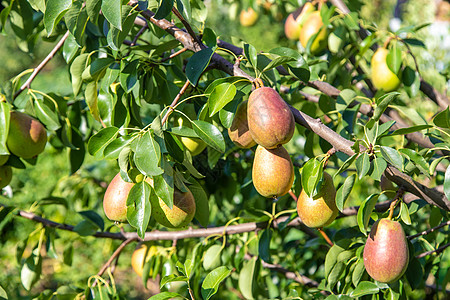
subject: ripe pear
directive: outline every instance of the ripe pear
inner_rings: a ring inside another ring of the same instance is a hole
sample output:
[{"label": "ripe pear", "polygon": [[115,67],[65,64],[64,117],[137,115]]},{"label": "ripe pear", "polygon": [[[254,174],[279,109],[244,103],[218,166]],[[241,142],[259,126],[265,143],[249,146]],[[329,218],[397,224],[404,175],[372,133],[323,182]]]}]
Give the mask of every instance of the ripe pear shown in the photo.
[{"label": "ripe pear", "polygon": [[192,137],[180,137],[181,142],[191,154],[193,156],[195,156],[201,153],[206,147],[206,143],[202,140],[198,138]]},{"label": "ripe pear", "polygon": [[387,64],[386,59],[389,52],[387,49],[381,47],[373,54],[371,61],[371,67],[372,69],[371,78],[374,85],[377,89],[381,89],[386,92],[389,92],[394,90],[400,85],[400,81],[399,77],[390,70]]},{"label": "ripe pear", "polygon": [[260,145],[268,149],[273,149],[278,147],[283,144],[287,143],[293,136],[295,128],[295,121],[292,112],[287,104],[275,90],[269,87],[262,87],[253,91],[250,95],[248,102],[247,114],[249,130],[255,142]]},{"label": "ripe pear", "polygon": [[8,160],[9,159],[9,155],[0,155],[0,166],[4,165]]},{"label": "ripe pear", "polygon": [[409,260],[409,252],[406,237],[403,228],[399,222],[384,218],[375,222],[371,230],[366,242],[363,255],[365,268],[369,275],[374,279],[380,282],[387,283],[391,283],[396,281],[403,275],[407,268]]},{"label": "ripe pear", "polygon": [[253,26],[256,22],[259,16],[258,17],[258,13],[252,8],[250,7],[245,10],[242,10],[239,17],[240,23],[242,26],[247,27]]},{"label": "ripe pear", "polygon": [[132,267],[139,277],[142,277],[145,263],[151,259],[151,258],[157,254],[157,247],[153,245],[149,247],[145,244],[141,244],[137,246],[132,255],[131,262]]},{"label": "ripe pear", "polygon": [[11,182],[12,176],[12,168],[9,166],[0,166],[0,189],[4,188],[5,187]]},{"label": "ripe pear", "polygon": [[338,209],[335,202],[336,190],[334,186],[332,177],[324,171],[322,184],[317,194],[313,197],[309,197],[303,189],[297,201],[297,212],[302,222],[307,226],[311,228],[322,228],[332,223],[338,214]]},{"label": "ripe pear", "polygon": [[305,22],[308,15],[315,10],[314,5],[310,2],[306,2],[304,6],[298,9],[289,15],[286,19],[284,29],[286,37],[291,40],[299,40],[300,31],[302,27]]},{"label": "ripe pear", "polygon": [[135,184],[124,181],[121,177],[119,172],[113,179],[108,186],[104,196],[103,202],[103,206],[105,214],[110,220],[120,222],[127,222],[127,201],[128,195],[131,189]]},{"label": "ripe pear", "polygon": [[267,149],[258,144],[255,154],[252,170],[252,175],[253,183],[258,193],[265,197],[272,198],[283,196],[289,191],[292,186],[294,179],[294,171],[292,162],[289,154],[283,146],[273,149]]},{"label": "ripe pear", "polygon": [[257,144],[253,139],[250,132],[249,133],[247,114],[247,107],[248,101],[244,101],[239,104],[230,128],[228,130],[229,136],[231,140],[237,146],[241,148],[250,148]]},{"label": "ripe pear", "polygon": [[10,114],[10,127],[7,142],[7,146],[11,153],[26,159],[31,158],[43,152],[47,141],[47,133],[45,128],[39,121],[28,115],[17,111],[12,111]]},{"label": "ripe pear", "polygon": [[162,225],[169,228],[178,228],[187,226],[191,222],[194,217],[196,209],[196,205],[194,197],[190,190],[184,193],[174,187],[173,202],[173,207],[174,208],[170,209],[161,198],[156,199],[156,197],[151,197],[152,215],[156,221]]},{"label": "ripe pear", "polygon": [[306,47],[310,38],[316,34],[318,34],[314,40],[311,45],[310,50],[311,54],[316,55],[320,54],[327,47],[328,37],[328,31],[323,22],[319,11],[315,11],[310,13],[307,18],[303,26],[300,31],[299,39],[303,47],[307,48]]}]

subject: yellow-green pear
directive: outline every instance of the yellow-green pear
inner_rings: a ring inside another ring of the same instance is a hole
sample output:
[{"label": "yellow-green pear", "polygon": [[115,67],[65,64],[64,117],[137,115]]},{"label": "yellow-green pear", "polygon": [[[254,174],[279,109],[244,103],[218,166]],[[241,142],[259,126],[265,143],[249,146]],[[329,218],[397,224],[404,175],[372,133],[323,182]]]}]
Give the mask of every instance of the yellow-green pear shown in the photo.
[{"label": "yellow-green pear", "polygon": [[326,49],[328,40],[328,31],[323,22],[319,11],[314,11],[308,15],[306,20],[303,26],[300,31],[299,39],[303,47],[307,47],[308,42],[316,33],[317,35],[311,45],[310,50],[311,54],[316,55],[320,54],[324,50]]},{"label": "yellow-green pear", "polygon": [[314,5],[310,2],[306,2],[304,6],[298,9],[289,15],[286,20],[284,28],[285,34],[288,39],[295,40],[299,40],[300,31],[307,18],[308,15],[315,10]]},{"label": "yellow-green pear", "polygon": [[395,90],[400,84],[400,80],[398,76],[391,71],[388,66],[386,61],[389,51],[384,48],[379,48],[372,57],[371,62],[371,67],[372,71],[371,76],[372,82],[377,89],[382,89],[383,91],[388,92]]},{"label": "yellow-green pear", "polygon": [[176,188],[174,188],[173,201],[173,206],[171,210],[161,198],[151,197],[152,212],[152,216],[157,222],[166,227],[171,228],[178,228],[187,226],[191,222],[195,215],[196,205],[194,197],[192,193],[188,188],[188,192],[182,192]]},{"label": "yellow-green pear", "polygon": [[258,13],[252,8],[250,7],[245,10],[242,10],[239,17],[240,23],[242,26],[247,27],[253,26],[256,22],[259,16],[258,17]]}]

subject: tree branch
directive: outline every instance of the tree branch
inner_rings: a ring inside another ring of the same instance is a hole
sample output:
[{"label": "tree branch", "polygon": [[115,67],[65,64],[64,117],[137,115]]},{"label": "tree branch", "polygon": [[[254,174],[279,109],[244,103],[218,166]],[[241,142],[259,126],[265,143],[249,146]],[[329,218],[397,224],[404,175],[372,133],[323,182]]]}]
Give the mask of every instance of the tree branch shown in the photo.
[{"label": "tree branch", "polygon": [[408,236],[409,241],[410,240],[420,236],[426,235],[435,231],[443,227],[450,225],[450,220],[447,221],[442,223],[437,226],[434,227],[424,231],[418,233],[413,235]]},{"label": "tree branch", "polygon": [[428,251],[420,254],[415,257],[418,259],[419,259],[429,255],[434,254],[432,253],[438,254],[442,253],[444,250],[450,246],[450,243],[448,243],[434,250]]}]

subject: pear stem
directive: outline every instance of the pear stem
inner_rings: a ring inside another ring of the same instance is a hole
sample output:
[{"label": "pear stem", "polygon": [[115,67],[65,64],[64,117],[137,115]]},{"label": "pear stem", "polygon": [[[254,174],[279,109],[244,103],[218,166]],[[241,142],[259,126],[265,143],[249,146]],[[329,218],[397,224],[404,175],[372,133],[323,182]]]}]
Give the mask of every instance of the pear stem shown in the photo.
[{"label": "pear stem", "polygon": [[323,230],[322,228],[317,228],[317,229],[319,232],[323,237],[327,243],[331,246],[335,245],[334,244],[329,237]]}]

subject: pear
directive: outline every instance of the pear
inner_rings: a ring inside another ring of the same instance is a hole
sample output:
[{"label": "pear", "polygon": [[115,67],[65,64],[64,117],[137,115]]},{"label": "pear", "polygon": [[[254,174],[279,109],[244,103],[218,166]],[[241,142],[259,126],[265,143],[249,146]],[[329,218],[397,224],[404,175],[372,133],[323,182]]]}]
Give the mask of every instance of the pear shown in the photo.
[{"label": "pear", "polygon": [[12,176],[12,168],[9,166],[0,166],[0,189],[4,188],[5,187],[11,182]]},{"label": "pear", "polygon": [[259,16],[258,17],[258,13],[252,8],[250,7],[245,10],[242,10],[239,17],[240,23],[242,26],[247,27],[253,26],[256,22]]},{"label": "pear", "polygon": [[384,218],[375,222],[371,230],[366,242],[363,255],[364,263],[366,270],[371,277],[379,282],[388,283],[393,283],[403,275],[407,268],[409,260],[409,252],[406,237],[403,228],[399,222]]},{"label": "pear", "polygon": [[289,154],[283,146],[275,149],[267,149],[259,145],[256,150],[252,170],[252,175],[253,183],[258,193],[265,197],[272,198],[283,196],[289,191],[292,186],[294,179],[294,171],[292,162]]},{"label": "pear", "polygon": [[294,133],[295,127],[295,123],[293,115],[288,105],[275,90],[269,87],[262,87],[253,91],[250,95],[248,102],[247,114],[249,130],[255,142],[260,145],[268,149],[273,149],[290,141]]},{"label": "pear", "polygon": [[196,205],[194,197],[192,193],[188,188],[188,192],[182,192],[176,188],[174,188],[173,201],[173,207],[174,208],[170,209],[161,198],[151,197],[152,215],[158,223],[166,227],[171,228],[178,228],[187,226],[191,222],[194,217],[196,209]]},{"label": "pear", "polygon": [[200,138],[190,137],[180,137],[181,142],[191,154],[193,156],[199,155],[206,147],[206,143],[202,140]]},{"label": "pear", "polygon": [[124,181],[121,177],[119,172],[113,179],[108,186],[104,196],[103,203],[103,207],[105,214],[110,220],[120,222],[127,222],[127,201],[128,195],[131,189],[135,184]]},{"label": "pear", "polygon": [[10,126],[7,141],[7,146],[11,153],[26,159],[31,158],[43,152],[47,141],[47,133],[43,125],[39,121],[28,115],[17,111],[12,111],[10,114]]},{"label": "pear", "polygon": [[4,165],[8,160],[9,159],[9,155],[0,155],[0,166]]},{"label": "pear", "polygon": [[335,202],[336,192],[332,178],[328,173],[324,172],[322,184],[317,194],[313,197],[309,197],[303,189],[297,201],[297,212],[302,222],[307,226],[311,228],[322,228],[334,221],[338,214],[338,210]]},{"label": "pear", "polygon": [[132,267],[133,269],[139,277],[142,277],[145,263],[151,259],[151,258],[157,254],[157,247],[153,245],[149,247],[145,244],[139,244],[134,251],[132,255],[131,262]]},{"label": "pear", "polygon": [[316,55],[320,54],[327,47],[328,35],[328,31],[323,22],[319,11],[315,11],[310,13],[307,18],[303,26],[300,31],[299,39],[303,47],[307,48],[306,47],[310,38],[317,34],[316,38],[314,40],[311,45],[310,50],[311,54]]},{"label": "pear", "polygon": [[288,15],[287,20],[286,18],[284,29],[286,37],[291,40],[299,40],[300,31],[302,27],[305,22],[308,15],[315,10],[314,5],[310,2],[306,2],[303,6],[292,13]]},{"label": "pear", "polygon": [[253,139],[250,132],[249,133],[247,114],[247,105],[248,101],[244,101],[239,104],[233,120],[231,126],[228,130],[229,136],[231,140],[237,146],[241,148],[250,148],[257,144]]},{"label": "pear", "polygon": [[389,92],[394,90],[400,85],[400,81],[399,77],[390,70],[387,64],[386,59],[389,52],[386,48],[379,48],[372,57],[371,62],[372,73],[371,74],[371,78],[374,85],[377,89],[381,89],[386,92]]}]

